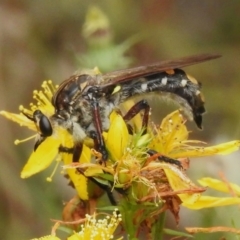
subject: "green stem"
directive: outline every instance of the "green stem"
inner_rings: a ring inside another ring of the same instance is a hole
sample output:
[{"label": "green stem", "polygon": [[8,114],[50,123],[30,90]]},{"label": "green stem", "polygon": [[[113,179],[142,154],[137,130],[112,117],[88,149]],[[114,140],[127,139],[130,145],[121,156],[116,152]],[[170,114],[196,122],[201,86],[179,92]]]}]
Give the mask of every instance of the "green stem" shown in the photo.
[{"label": "green stem", "polygon": [[153,227],[152,232],[152,239],[155,240],[163,240],[163,230],[165,222],[165,212],[162,212],[159,216],[158,220],[156,222]]},{"label": "green stem", "polygon": [[136,229],[133,223],[133,214],[131,210],[129,211],[127,210],[126,209],[124,214],[125,216],[125,224],[127,231],[128,237],[129,235],[128,239],[131,240],[136,239]]}]

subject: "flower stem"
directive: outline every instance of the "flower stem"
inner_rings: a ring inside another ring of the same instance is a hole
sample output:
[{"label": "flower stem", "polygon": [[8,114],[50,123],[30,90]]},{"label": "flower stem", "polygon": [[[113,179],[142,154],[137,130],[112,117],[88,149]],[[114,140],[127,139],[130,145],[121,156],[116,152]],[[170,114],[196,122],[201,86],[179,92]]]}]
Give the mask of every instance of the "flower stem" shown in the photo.
[{"label": "flower stem", "polygon": [[165,222],[165,212],[162,212],[159,216],[159,217],[155,223],[152,229],[152,239],[155,240],[162,240],[163,238],[163,230]]}]

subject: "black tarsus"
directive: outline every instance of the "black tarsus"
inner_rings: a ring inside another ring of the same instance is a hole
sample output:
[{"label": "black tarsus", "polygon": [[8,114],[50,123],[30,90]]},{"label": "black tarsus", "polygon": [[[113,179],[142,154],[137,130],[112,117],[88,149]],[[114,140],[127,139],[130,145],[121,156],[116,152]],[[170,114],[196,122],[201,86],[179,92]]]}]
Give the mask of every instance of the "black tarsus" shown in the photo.
[{"label": "black tarsus", "polygon": [[[176,165],[181,168],[182,168],[182,165],[180,161],[172,158],[166,157],[168,156],[160,155],[162,156],[158,156],[157,158],[160,162],[161,161],[172,164]],[[158,152],[154,150],[148,150],[147,153],[151,156],[156,155],[154,154],[158,154]]]},{"label": "black tarsus", "polygon": [[113,194],[111,187],[107,185],[102,184],[92,177],[86,177],[90,180],[103,190],[106,192],[109,200],[113,206],[117,206],[117,202],[114,197]]}]

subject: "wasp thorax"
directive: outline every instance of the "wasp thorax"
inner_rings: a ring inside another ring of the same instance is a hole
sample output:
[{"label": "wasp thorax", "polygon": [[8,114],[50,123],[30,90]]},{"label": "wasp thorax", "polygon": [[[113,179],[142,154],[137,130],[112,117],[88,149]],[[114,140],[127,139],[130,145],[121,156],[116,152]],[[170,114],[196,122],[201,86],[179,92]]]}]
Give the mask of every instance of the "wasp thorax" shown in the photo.
[{"label": "wasp thorax", "polygon": [[68,79],[66,80],[61,84],[60,85],[52,99],[52,103],[56,110],[57,111],[63,110],[67,110],[68,111],[72,104],[73,103],[78,99],[81,94],[83,89],[85,88],[87,84],[89,84],[92,78],[90,75],[86,74],[83,74],[79,75],[74,75]]}]

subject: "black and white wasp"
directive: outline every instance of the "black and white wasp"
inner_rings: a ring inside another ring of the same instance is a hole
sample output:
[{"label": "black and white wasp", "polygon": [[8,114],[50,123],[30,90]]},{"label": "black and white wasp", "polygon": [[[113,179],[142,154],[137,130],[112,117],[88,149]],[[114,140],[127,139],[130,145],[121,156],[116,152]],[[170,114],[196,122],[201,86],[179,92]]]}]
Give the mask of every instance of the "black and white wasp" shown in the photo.
[{"label": "black and white wasp", "polygon": [[154,64],[116,71],[104,74],[95,74],[87,72],[83,72],[72,76],[68,79],[62,82],[51,100],[56,112],[50,117],[45,116],[40,110],[36,110],[31,118],[36,123],[40,133],[40,137],[35,145],[35,149],[48,137],[52,135],[55,126],[60,126],[66,129],[73,136],[75,147],[70,150],[61,145],[59,151],[70,151],[73,155],[73,161],[78,161],[81,153],[82,144],[85,138],[90,136],[94,141],[95,149],[102,154],[102,161],[107,160],[108,156],[103,137],[101,132],[109,130],[109,114],[122,103],[133,97],[139,95],[142,99],[133,106],[126,114],[123,118],[126,122],[130,120],[141,111],[143,111],[143,118],[142,122],[143,128],[147,127],[150,108],[145,98],[152,94],[168,97],[179,103],[190,119],[194,120],[198,128],[202,129],[202,115],[205,111],[203,97],[200,91],[201,84],[190,77],[180,68],[210,60],[220,57],[219,55],[203,54],[167,61],[160,62]]}]

